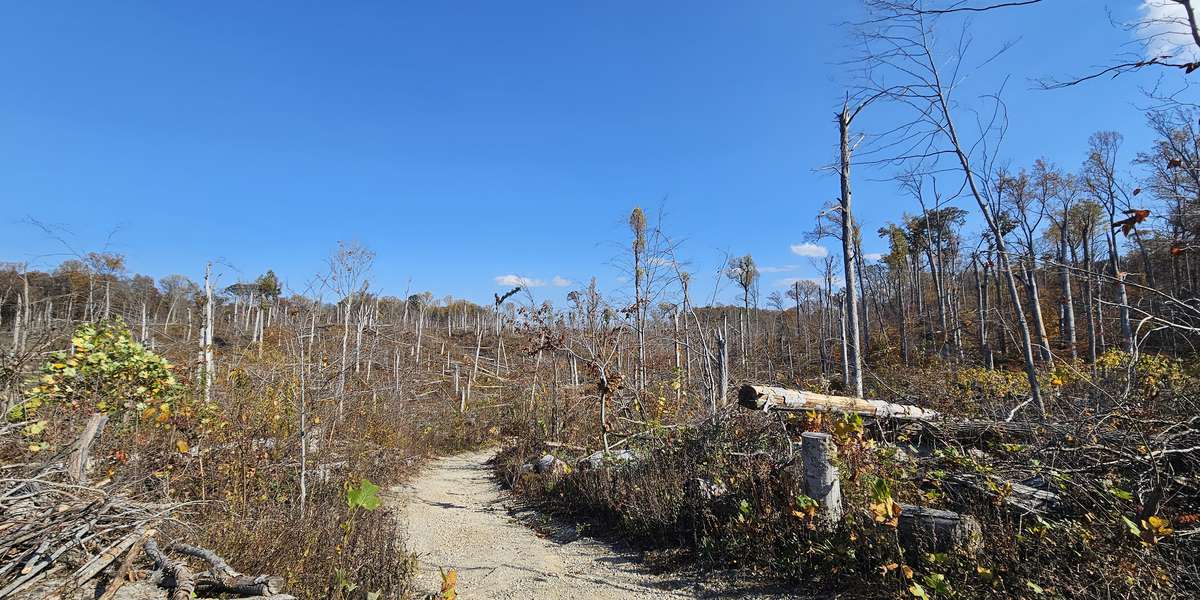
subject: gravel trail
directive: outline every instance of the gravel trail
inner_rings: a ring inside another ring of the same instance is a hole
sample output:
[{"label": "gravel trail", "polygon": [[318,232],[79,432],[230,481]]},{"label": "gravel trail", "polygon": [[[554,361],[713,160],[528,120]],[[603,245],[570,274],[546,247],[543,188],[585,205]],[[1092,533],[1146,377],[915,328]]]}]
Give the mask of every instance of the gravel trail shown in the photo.
[{"label": "gravel trail", "polygon": [[704,594],[704,583],[679,576],[651,574],[642,564],[637,554],[615,549],[603,543],[567,530],[563,535],[542,536],[514,518],[507,493],[496,484],[487,461],[494,455],[490,450],[456,455],[434,461],[412,483],[394,488],[392,498],[408,528],[407,548],[418,554],[421,563],[420,588],[434,591],[440,587],[439,568],[457,569],[459,596],[465,600],[510,599],[590,598],[599,600],[645,598],[655,599],[742,596],[722,593]]}]

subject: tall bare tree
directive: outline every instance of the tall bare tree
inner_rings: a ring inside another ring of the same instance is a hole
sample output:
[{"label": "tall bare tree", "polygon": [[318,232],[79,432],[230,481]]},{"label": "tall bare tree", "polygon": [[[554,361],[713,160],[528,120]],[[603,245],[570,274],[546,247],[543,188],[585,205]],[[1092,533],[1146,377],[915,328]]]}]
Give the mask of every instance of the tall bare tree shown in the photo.
[{"label": "tall bare tree", "polygon": [[751,255],[746,255],[730,259],[726,271],[726,276],[734,282],[742,291],[744,309],[741,330],[741,360],[743,369],[747,369],[747,360],[748,350],[747,346],[748,326],[750,319],[750,311],[751,293],[759,277],[759,271]]},{"label": "tall bare tree", "polygon": [[965,49],[960,46],[950,55],[940,54],[935,44],[934,25],[941,15],[927,13],[919,0],[867,0],[872,17],[863,29],[865,52],[864,63],[871,75],[871,87],[884,93],[899,106],[913,111],[910,126],[898,128],[904,137],[896,145],[913,149],[900,157],[927,170],[936,170],[939,158],[950,158],[961,176],[964,193],[975,201],[994,240],[1000,271],[1005,277],[1021,338],[1023,356],[1032,399],[1044,415],[1045,407],[1037,374],[1029,325],[1022,304],[1003,231],[979,179],[981,163],[986,164],[987,136],[1003,130],[997,127],[998,110],[994,111],[990,121],[985,122],[976,144],[963,139],[956,117],[957,104],[954,95],[960,81]]}]

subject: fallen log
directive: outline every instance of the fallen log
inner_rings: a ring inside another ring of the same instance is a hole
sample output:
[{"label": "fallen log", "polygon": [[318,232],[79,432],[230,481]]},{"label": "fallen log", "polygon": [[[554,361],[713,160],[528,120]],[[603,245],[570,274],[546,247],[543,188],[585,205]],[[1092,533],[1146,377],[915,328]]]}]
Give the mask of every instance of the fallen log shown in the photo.
[{"label": "fallen log", "polygon": [[903,504],[899,504],[901,511],[898,520],[898,530],[900,541],[906,550],[936,553],[958,551],[974,554],[982,548],[982,529],[975,518],[950,511]]},{"label": "fallen log", "polygon": [[931,421],[941,416],[935,411],[915,406],[876,400],[828,395],[819,393],[768,386],[747,384],[742,386],[738,393],[738,401],[741,406],[755,410],[772,411],[803,411],[830,412],[906,420]]},{"label": "fallen log", "polygon": [[1059,496],[1053,492],[1043,490],[1017,482],[1010,482],[994,476],[962,473],[950,475],[943,481],[947,486],[970,493],[974,493],[997,499],[1010,509],[1022,514],[1052,515],[1067,512]]},{"label": "fallen log", "polygon": [[97,600],[113,600],[118,592],[125,582],[134,562],[141,553],[145,542],[152,536],[157,533],[153,530],[149,530],[140,536],[138,540],[129,548],[124,559]]}]

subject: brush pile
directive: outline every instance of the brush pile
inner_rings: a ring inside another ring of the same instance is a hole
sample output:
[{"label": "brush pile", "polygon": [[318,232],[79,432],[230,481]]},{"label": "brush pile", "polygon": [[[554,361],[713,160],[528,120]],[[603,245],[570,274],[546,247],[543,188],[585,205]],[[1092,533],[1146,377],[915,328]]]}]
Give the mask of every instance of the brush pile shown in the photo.
[{"label": "brush pile", "polygon": [[[155,539],[161,529],[180,529],[181,524],[173,515],[187,503],[133,500],[129,487],[105,480],[89,485],[86,481],[88,448],[104,427],[103,419],[93,419],[70,451],[40,464],[5,465],[0,473],[0,600],[11,598],[96,598],[103,600],[118,598],[167,598],[178,600],[208,597],[247,597],[289,600],[293,597],[282,594],[282,577],[241,575],[212,551],[178,542],[161,547]],[[143,579],[155,585],[142,584],[121,590],[126,583]],[[190,563],[203,563],[204,571],[193,571]]]}]

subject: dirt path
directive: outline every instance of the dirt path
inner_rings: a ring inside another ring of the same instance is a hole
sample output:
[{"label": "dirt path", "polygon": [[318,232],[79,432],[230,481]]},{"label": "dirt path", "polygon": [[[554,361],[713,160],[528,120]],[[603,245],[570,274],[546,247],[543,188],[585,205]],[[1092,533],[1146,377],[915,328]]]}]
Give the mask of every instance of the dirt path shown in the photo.
[{"label": "dirt path", "polygon": [[459,593],[464,600],[582,598],[597,599],[731,597],[723,593],[705,594],[706,585],[698,581],[649,573],[641,564],[636,554],[620,551],[590,538],[567,535],[560,541],[541,536],[512,517],[506,494],[493,480],[487,462],[493,453],[475,452],[444,458],[433,463],[411,484],[393,489],[408,526],[408,547],[421,556],[421,588],[435,591],[440,585],[439,567],[458,569]]}]

